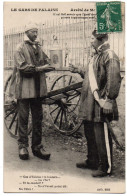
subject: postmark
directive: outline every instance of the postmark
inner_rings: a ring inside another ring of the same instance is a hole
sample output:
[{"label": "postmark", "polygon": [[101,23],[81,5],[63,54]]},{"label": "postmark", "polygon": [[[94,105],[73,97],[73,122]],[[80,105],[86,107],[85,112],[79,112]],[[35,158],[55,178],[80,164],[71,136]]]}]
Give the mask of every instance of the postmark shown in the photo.
[{"label": "postmark", "polygon": [[102,33],[115,32],[121,32],[122,30],[122,25],[121,8],[121,2],[97,2],[96,4],[97,20],[97,27],[98,33]]}]

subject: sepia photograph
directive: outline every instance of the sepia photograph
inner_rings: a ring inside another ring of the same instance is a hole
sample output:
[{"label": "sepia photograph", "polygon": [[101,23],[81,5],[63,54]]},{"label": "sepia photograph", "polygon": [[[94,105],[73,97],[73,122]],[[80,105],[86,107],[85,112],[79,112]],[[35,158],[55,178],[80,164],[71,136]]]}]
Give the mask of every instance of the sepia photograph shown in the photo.
[{"label": "sepia photograph", "polygon": [[4,143],[3,152],[4,156],[3,160],[4,190],[5,193],[125,193],[125,3],[118,1],[99,2],[86,1],[82,2],[3,2],[3,69],[4,77],[3,81],[4,111]]}]

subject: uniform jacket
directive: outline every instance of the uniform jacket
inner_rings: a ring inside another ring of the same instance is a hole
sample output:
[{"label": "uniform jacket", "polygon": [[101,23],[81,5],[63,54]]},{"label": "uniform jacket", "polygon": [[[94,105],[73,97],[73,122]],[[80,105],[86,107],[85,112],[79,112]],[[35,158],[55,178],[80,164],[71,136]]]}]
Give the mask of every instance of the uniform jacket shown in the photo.
[{"label": "uniform jacket", "polygon": [[48,63],[48,59],[47,55],[43,52],[38,42],[37,41],[34,46],[33,44],[34,43],[27,39],[27,40],[22,43],[18,46],[14,55],[14,68],[11,81],[10,90],[10,96],[12,96],[17,99],[24,99],[41,97],[47,94],[47,90],[45,73],[33,71],[33,69],[31,72],[31,65],[40,66],[42,66]]},{"label": "uniform jacket", "polygon": [[[109,120],[118,120],[118,111],[116,101],[117,95],[118,97],[121,82],[120,69],[120,63],[118,58],[114,51],[110,50],[110,46],[107,42],[99,47],[98,51],[94,56],[94,62],[93,67],[95,76],[99,89],[98,93],[99,93],[100,98],[104,98],[105,99],[106,97],[111,100],[112,100],[113,106],[113,113],[109,115],[108,113],[108,116]],[[79,118],[83,120],[90,121],[99,122],[103,122],[104,120],[104,116],[103,111],[95,100],[91,91],[88,75],[89,69],[89,64],[84,70],[80,69],[79,72],[84,79],[81,94],[81,103],[79,113]]]}]

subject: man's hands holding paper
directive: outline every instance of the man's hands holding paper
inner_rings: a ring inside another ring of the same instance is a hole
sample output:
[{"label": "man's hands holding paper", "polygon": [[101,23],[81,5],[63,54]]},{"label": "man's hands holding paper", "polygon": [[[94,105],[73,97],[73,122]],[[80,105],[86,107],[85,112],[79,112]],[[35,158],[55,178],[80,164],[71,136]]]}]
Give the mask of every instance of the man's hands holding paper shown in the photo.
[{"label": "man's hands holding paper", "polygon": [[39,72],[49,72],[55,70],[55,68],[54,67],[49,65],[50,64],[46,64],[46,65],[38,67],[36,67],[36,71]]}]

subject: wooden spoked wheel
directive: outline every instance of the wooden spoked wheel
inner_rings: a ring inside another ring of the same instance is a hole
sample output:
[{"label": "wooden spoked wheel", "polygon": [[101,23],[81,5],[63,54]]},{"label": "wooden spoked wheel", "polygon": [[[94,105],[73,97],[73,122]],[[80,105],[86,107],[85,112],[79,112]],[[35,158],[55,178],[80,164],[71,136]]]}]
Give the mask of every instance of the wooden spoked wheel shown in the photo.
[{"label": "wooden spoked wheel", "polygon": [[[70,135],[76,132],[80,127],[82,123],[78,118],[78,114],[80,98],[80,90],[82,89],[75,89],[77,90],[72,90],[68,92],[64,93],[62,93],[61,98],[57,99],[56,100],[54,103],[54,104],[49,105],[49,113],[51,120],[51,121],[55,128],[57,130],[61,133],[65,134],[66,135]],[[75,83],[78,82],[78,79],[74,76],[70,74],[64,74],[66,75],[61,75],[56,78],[51,87],[51,91],[66,87]],[[55,100],[55,97],[52,97],[52,101],[53,99]]]},{"label": "wooden spoked wheel", "polygon": [[12,75],[10,75],[7,80],[4,87],[4,120],[6,128],[8,132],[13,138],[17,138],[18,134],[18,122],[17,118],[18,114],[17,107],[17,103],[13,101],[12,100],[9,96],[9,89]]},{"label": "wooden spoked wheel", "polygon": [[[9,91],[11,79],[12,75],[10,75],[7,80],[4,87],[4,120],[6,128],[8,132],[13,138],[17,138],[18,136],[18,113],[17,102],[13,101],[11,97],[9,95]],[[31,122],[29,119],[28,131],[28,135],[29,135],[32,129],[31,123],[29,122]],[[29,118],[31,119],[31,114]]]}]

